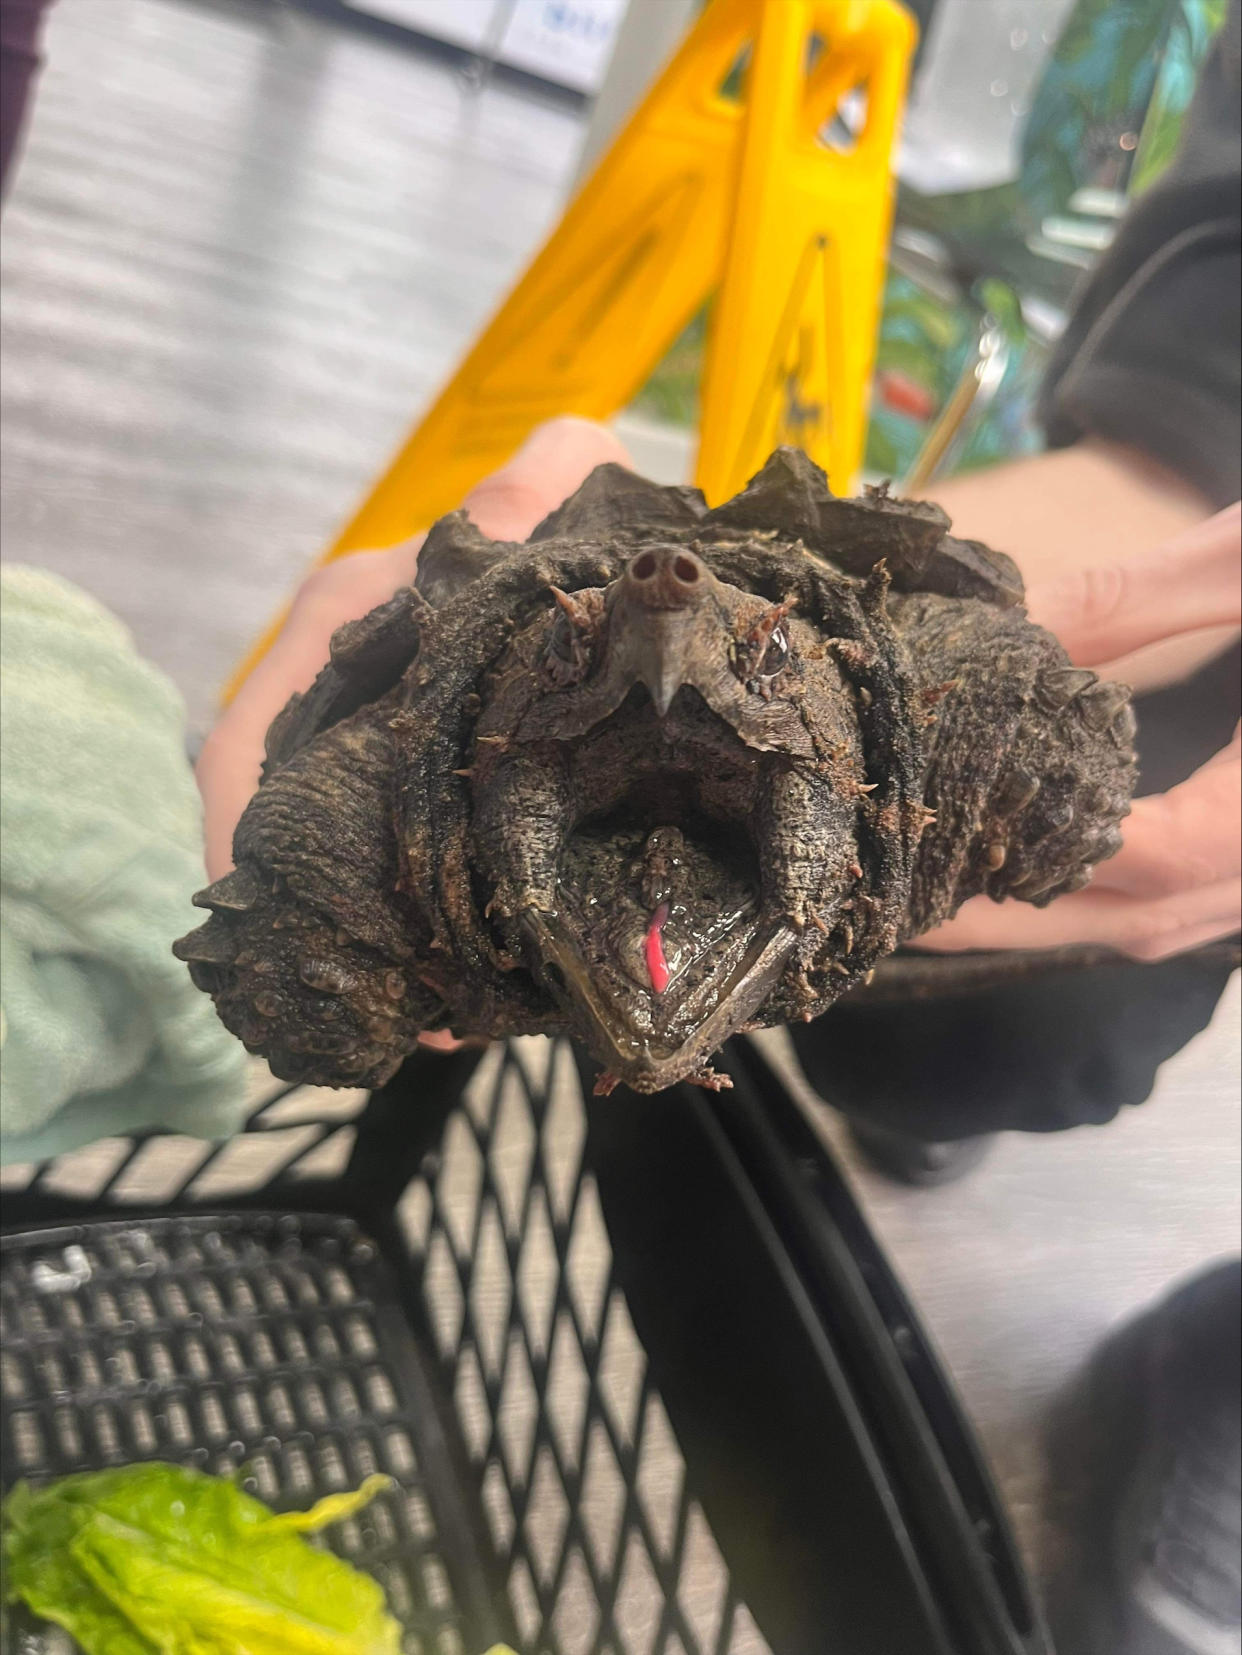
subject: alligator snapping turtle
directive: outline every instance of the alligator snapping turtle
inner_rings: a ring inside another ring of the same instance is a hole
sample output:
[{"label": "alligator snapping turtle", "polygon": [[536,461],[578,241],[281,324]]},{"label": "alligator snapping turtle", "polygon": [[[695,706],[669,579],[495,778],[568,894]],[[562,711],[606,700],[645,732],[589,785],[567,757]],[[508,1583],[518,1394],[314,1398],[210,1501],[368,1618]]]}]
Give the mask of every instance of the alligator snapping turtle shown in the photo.
[{"label": "alligator snapping turtle", "polygon": [[430,1029],[491,1036],[541,1032],[577,1035],[605,1068],[600,1083],[654,1091],[683,1078],[714,1084],[709,1058],[734,1031],[816,1016],[867,978],[880,959],[981,892],[1043,904],[1088,882],[1091,864],[1116,852],[1135,777],[1129,691],[1070,664],[1056,640],[1025,619],[1019,573],[1006,557],[952,535],[940,509],[871,491],[862,499],[833,498],[822,472],[797,450],[779,449],[740,495],[710,512],[696,490],[655,486],[614,465],[602,466],[521,545],[489,541],[458,511],[430,530],[414,586],[334,636],[329,666],[271,725],[262,784],[236,829],[236,869],[194,898],[212,917],[175,947],[230,1028],[282,1078],[332,1085],[378,1085]]}]

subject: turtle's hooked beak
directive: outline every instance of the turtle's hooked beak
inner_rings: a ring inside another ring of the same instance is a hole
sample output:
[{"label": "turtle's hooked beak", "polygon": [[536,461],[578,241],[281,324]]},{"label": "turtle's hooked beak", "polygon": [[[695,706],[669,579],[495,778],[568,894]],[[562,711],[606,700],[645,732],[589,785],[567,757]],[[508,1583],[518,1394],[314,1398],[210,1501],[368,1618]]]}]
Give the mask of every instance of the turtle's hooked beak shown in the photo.
[{"label": "turtle's hooked beak", "polygon": [[719,581],[700,556],[688,547],[660,544],[643,547],[606,590],[598,653],[589,674],[581,682],[545,695],[528,710],[519,727],[516,740],[524,744],[546,740],[575,741],[618,711],[635,688],[642,685],[662,726],[683,689],[691,690],[754,751],[781,751],[791,756],[814,759],[816,752],[796,706],[791,701],[759,697],[748,691],[735,667],[739,628],[747,624],[737,608],[744,595]]}]

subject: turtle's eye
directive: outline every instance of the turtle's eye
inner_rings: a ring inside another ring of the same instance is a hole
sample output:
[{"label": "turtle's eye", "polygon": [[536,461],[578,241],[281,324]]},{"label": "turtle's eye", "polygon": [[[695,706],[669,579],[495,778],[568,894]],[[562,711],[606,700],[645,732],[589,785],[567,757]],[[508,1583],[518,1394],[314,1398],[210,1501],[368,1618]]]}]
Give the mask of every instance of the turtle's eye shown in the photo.
[{"label": "turtle's eye", "polygon": [[583,629],[565,609],[561,608],[554,619],[545,649],[544,664],[549,677],[558,689],[578,684],[585,677],[590,664],[590,646]]},{"label": "turtle's eye", "polygon": [[771,631],[766,648],[754,674],[755,680],[761,683],[771,681],[783,671],[788,662],[790,651],[788,636],[784,626],[778,624]]},{"label": "turtle's eye", "polygon": [[786,602],[771,607],[763,614],[732,652],[734,669],[747,688],[762,695],[766,701],[772,697],[774,684],[789,664],[791,650],[786,620],[791,604]]}]

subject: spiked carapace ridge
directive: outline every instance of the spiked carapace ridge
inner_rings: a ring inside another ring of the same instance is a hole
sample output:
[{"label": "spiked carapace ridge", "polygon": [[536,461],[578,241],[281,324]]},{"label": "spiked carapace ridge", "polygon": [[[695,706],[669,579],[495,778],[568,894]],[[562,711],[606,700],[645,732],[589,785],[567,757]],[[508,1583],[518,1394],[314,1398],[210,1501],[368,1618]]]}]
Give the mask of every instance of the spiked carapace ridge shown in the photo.
[{"label": "spiked carapace ridge", "polygon": [[652,1091],[687,1076],[712,1085],[711,1054],[736,1030],[815,1016],[868,976],[879,959],[980,892],[1042,904],[1087,882],[1092,863],[1115,852],[1135,777],[1129,692],[1070,665],[1056,640],[1025,620],[1020,579],[1008,558],[952,536],[940,509],[871,492],[863,499],[833,499],[822,473],[797,450],[780,449],[738,497],[710,512],[695,490],[657,487],[615,466],[602,466],[521,545],[487,541],[460,511],[438,522],[424,544],[416,585],[334,636],[329,666],[272,724],[263,781],[236,830],[236,870],[194,899],[212,917],[175,947],[230,1027],[282,1077],[332,1085],[375,1085],[392,1072],[425,1029],[491,1036],[542,1031],[577,1034],[615,1079]]}]

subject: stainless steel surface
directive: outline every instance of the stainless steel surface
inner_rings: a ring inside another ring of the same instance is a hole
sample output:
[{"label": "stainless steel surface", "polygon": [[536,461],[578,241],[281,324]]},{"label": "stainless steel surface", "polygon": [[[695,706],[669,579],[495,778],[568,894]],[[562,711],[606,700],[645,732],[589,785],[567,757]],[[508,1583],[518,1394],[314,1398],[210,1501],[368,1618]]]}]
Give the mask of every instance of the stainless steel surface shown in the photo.
[{"label": "stainless steel surface", "polygon": [[[499,80],[472,94],[442,60],[359,36],[274,5],[152,0],[59,0],[50,17],[48,59],[28,145],[3,222],[3,555],[63,571],[113,607],[181,686],[196,724],[208,723],[219,682],[351,506],[550,225],[574,167],[583,128],[578,113]],[[1238,979],[1210,1029],[1165,1068],[1154,1100],[1111,1126],[1044,1138],[1011,1137],[962,1185],[918,1194],[889,1187],[854,1166],[839,1118],[818,1107],[973,1411],[1034,1559],[1056,1556],[1065,1489],[1049,1489],[1040,1441],[1049,1403],[1108,1327],[1186,1270],[1238,1246]]]}]

